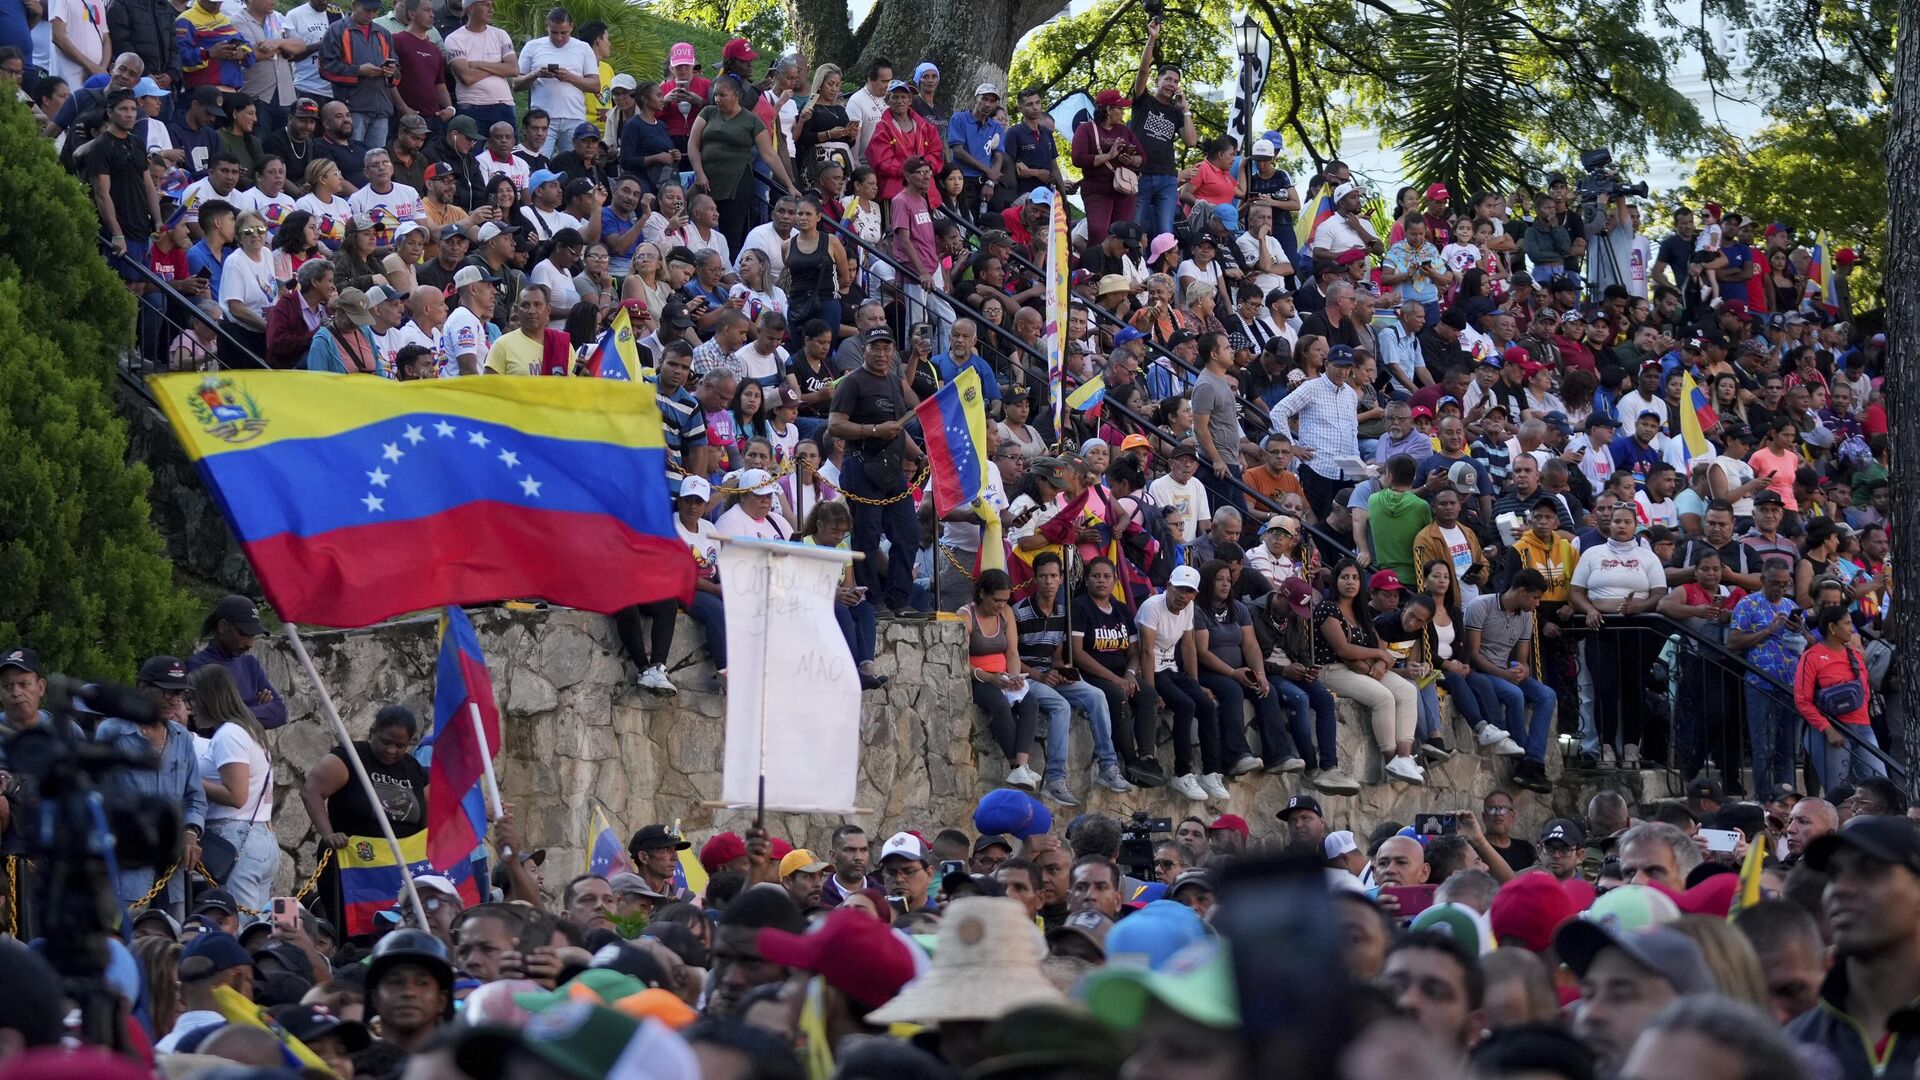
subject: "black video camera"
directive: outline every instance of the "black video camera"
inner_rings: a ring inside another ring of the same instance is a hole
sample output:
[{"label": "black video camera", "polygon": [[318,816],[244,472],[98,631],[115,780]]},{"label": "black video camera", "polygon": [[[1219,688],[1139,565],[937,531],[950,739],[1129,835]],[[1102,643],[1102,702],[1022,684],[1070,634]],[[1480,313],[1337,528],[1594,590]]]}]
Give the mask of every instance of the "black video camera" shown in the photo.
[{"label": "black video camera", "polygon": [[1119,862],[1133,876],[1144,880],[1152,878],[1152,862],[1156,835],[1171,835],[1173,827],[1171,818],[1151,818],[1146,811],[1135,811],[1124,825],[1121,841]]},{"label": "black video camera", "polygon": [[1580,163],[1586,174],[1575,187],[1581,202],[1594,202],[1602,198],[1630,196],[1645,198],[1648,194],[1648,185],[1643,181],[1628,185],[1618,168],[1614,166],[1610,150],[1606,148],[1596,148],[1581,152]]},{"label": "black video camera", "polygon": [[1164,19],[1166,8],[1165,0],[1141,0],[1141,7],[1150,22],[1159,22]]}]

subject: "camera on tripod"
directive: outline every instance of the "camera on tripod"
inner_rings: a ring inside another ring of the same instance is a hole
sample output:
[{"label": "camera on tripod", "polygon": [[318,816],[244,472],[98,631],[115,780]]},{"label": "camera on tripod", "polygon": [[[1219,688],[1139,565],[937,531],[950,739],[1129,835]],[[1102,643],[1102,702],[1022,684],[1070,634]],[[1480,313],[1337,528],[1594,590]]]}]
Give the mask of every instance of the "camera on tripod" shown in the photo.
[{"label": "camera on tripod", "polygon": [[1173,827],[1171,818],[1151,818],[1146,811],[1135,811],[1124,824],[1121,841],[1119,862],[1133,877],[1151,879],[1155,835],[1171,835]]},{"label": "camera on tripod", "polygon": [[1580,156],[1581,167],[1586,174],[1575,187],[1581,201],[1589,203],[1602,198],[1614,198],[1626,196],[1643,197],[1648,196],[1648,185],[1643,181],[1633,184],[1628,184],[1619,169],[1614,165],[1610,150],[1604,147],[1583,151]]}]

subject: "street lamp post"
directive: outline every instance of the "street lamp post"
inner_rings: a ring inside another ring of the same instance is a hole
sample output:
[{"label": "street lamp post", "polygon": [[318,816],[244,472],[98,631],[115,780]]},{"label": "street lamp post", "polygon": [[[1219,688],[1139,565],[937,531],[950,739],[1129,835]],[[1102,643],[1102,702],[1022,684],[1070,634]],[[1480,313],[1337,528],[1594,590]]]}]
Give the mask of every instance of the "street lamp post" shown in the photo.
[{"label": "street lamp post", "polygon": [[1245,103],[1242,119],[1242,134],[1241,153],[1244,160],[1251,161],[1253,115],[1257,104],[1254,99],[1256,82],[1254,67],[1258,60],[1262,32],[1248,11],[1235,29],[1235,43],[1240,62],[1240,83],[1242,99]]}]

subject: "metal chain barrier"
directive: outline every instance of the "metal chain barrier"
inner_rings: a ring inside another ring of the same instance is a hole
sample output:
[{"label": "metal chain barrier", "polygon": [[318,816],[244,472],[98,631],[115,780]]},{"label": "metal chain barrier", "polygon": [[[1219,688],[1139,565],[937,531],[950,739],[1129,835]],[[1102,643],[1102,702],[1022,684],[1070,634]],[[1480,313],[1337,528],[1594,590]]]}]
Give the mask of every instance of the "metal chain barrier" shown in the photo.
[{"label": "metal chain barrier", "polygon": [[921,472],[900,494],[880,499],[871,499],[849,493],[842,488],[839,493],[842,498],[852,503],[873,506],[887,506],[912,496],[925,485],[930,476],[930,466],[923,466]]},{"label": "metal chain barrier", "polygon": [[129,909],[139,909],[147,907],[166,888],[175,872],[179,869],[180,861],[176,860],[156,881],[153,887],[141,898],[132,904],[128,905]]},{"label": "metal chain barrier", "polygon": [[19,904],[18,869],[19,855],[9,855],[6,861],[8,908],[8,934],[18,940],[19,934],[19,921],[18,908]]},{"label": "metal chain barrier", "polygon": [[[721,484],[713,484],[712,491],[715,496],[742,495],[749,493],[752,489]],[[770,480],[776,481],[792,473],[795,467],[794,461],[790,459],[770,471]]]},{"label": "metal chain barrier", "polygon": [[[295,900],[303,900],[316,889],[319,878],[333,856],[333,849],[329,847],[323,849],[315,867],[302,887],[292,895]],[[221,884],[202,863],[196,863],[195,870],[214,888],[222,888]],[[257,917],[265,913],[236,903],[236,907],[241,914]]]},{"label": "metal chain barrier", "polygon": [[962,565],[953,555],[950,548],[942,543],[937,543],[936,546],[940,553],[949,565],[962,574],[965,579],[969,581],[977,580],[975,575],[967,568]]}]

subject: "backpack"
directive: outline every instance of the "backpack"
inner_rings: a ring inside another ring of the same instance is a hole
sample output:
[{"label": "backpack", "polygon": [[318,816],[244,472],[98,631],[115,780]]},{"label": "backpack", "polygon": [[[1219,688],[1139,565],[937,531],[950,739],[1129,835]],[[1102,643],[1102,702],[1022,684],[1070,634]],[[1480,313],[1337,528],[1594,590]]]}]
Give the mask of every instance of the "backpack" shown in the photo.
[{"label": "backpack", "polygon": [[1121,538],[1121,548],[1127,559],[1146,576],[1156,589],[1163,590],[1167,587],[1174,564],[1175,539],[1164,519],[1162,508],[1148,500],[1143,490],[1133,496],[1136,502],[1135,519],[1140,529],[1127,531]]}]

